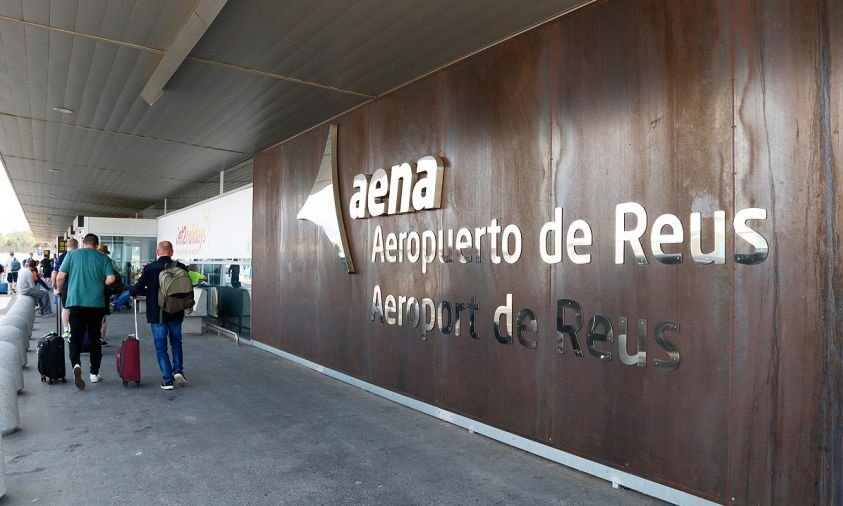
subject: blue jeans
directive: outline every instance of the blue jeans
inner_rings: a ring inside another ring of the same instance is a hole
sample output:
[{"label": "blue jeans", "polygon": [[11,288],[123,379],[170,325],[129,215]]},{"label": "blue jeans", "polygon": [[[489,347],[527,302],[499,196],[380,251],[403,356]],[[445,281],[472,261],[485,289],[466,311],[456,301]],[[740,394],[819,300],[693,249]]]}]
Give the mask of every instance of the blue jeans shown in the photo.
[{"label": "blue jeans", "polygon": [[129,290],[126,290],[120,294],[117,298],[114,303],[114,312],[118,312],[123,306],[128,304],[130,298],[130,294]]},{"label": "blue jeans", "polygon": [[[151,324],[151,328],[155,346],[159,367],[162,373],[164,381],[173,381],[175,373],[179,373],[183,372],[182,331],[182,322],[167,322],[165,323]],[[173,361],[171,366],[170,359],[167,348],[167,343],[168,333],[169,335],[169,342],[172,349]]]}]

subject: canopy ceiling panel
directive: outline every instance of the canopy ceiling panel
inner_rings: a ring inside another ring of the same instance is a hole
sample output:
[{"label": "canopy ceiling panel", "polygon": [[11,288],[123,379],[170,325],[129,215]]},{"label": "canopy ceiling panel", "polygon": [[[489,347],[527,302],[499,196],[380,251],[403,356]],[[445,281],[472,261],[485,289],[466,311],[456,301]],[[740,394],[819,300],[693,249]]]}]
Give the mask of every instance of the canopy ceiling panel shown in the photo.
[{"label": "canopy ceiling panel", "polygon": [[[110,132],[57,123],[51,123],[0,115],[0,145],[4,158],[20,158],[66,165],[71,169],[75,167],[87,167],[124,172],[139,172],[149,174],[171,174],[179,179],[192,180],[204,176],[210,166],[215,171],[232,166],[244,159],[244,154],[138,136]],[[75,174],[79,170],[68,170],[68,174]]]},{"label": "canopy ceiling panel", "polygon": [[[229,0],[163,88],[163,95],[151,107],[141,97],[142,89],[203,2],[195,0],[0,0],[0,155],[36,236],[43,240],[64,232],[74,215],[132,216],[151,205],[163,207],[163,198],[177,205],[220,190],[211,175],[240,165],[254,154],[504,38],[591,1],[579,0],[496,1],[470,0],[459,2],[409,0],[317,1]],[[63,113],[53,108],[68,108],[72,113]]]},{"label": "canopy ceiling panel", "polygon": [[163,50],[167,49],[187,16],[192,11],[196,0],[75,0],[0,0],[0,15],[76,32],[87,35],[103,37]]},{"label": "canopy ceiling panel", "polygon": [[178,72],[168,84],[165,95],[150,108],[143,101],[137,102],[126,117],[126,123],[135,125],[131,132],[141,135],[162,137],[205,146],[214,146],[228,150],[252,153],[336,115],[338,111],[347,110],[367,100],[362,97],[259,76],[224,67],[209,65],[189,60],[185,62]]},{"label": "canopy ceiling panel", "polygon": [[65,216],[72,219],[75,215],[94,216],[103,216],[103,213],[112,213],[116,211],[122,212],[126,215],[134,215],[134,209],[129,207],[121,208],[117,208],[92,202],[80,201],[71,201],[59,199],[51,199],[46,203],[43,198],[26,195],[21,195],[20,200],[29,208],[37,211],[46,216]]},{"label": "canopy ceiling panel", "polygon": [[585,2],[574,0],[537,0],[526,2],[519,0],[465,0],[458,2],[447,0],[414,1],[368,0],[353,2],[342,0],[321,1],[299,0],[280,2],[273,0],[229,2],[194,51],[193,56],[225,62],[372,95],[381,94],[534,24]]},{"label": "canopy ceiling panel", "polygon": [[70,178],[66,176],[67,165],[15,158],[7,158],[7,169],[10,176],[16,180],[51,185],[55,185],[61,182],[62,187],[81,188],[93,188],[105,190],[121,187],[122,183],[128,183],[124,188],[130,192],[156,194],[162,186],[169,185],[179,186],[190,181],[186,179],[173,177],[167,174],[153,175],[138,171],[116,171],[85,167],[75,167]]}]

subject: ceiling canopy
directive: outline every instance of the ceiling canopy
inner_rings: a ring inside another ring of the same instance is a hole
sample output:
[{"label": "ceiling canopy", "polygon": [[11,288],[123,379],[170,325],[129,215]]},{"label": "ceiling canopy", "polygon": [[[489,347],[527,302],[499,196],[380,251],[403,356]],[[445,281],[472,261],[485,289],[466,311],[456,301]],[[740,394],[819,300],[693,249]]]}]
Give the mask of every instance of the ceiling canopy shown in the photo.
[{"label": "ceiling canopy", "polygon": [[463,0],[459,2],[440,0],[324,0],[234,0],[80,0],[76,1],[0,0],[0,155],[35,236],[44,240],[63,233],[76,215],[105,216],[132,216],[176,191],[217,172],[245,164],[255,153],[490,45],[589,2],[581,0]]}]

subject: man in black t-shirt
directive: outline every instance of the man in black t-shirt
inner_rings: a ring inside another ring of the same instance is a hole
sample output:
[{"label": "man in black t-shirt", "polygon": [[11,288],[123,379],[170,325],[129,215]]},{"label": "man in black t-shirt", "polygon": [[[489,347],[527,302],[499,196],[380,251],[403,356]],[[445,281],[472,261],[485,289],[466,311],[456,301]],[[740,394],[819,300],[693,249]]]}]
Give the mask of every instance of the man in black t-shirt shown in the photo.
[{"label": "man in black t-shirt", "polygon": [[41,274],[40,279],[51,283],[51,279],[53,270],[53,261],[51,257],[49,251],[44,251],[44,257],[40,262]]}]

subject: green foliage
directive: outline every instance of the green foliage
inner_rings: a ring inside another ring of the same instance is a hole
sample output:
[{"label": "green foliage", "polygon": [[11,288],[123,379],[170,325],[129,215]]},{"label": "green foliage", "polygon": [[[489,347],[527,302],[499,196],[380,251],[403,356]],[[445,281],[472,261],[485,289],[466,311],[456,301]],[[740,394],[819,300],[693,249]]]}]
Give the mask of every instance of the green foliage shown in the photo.
[{"label": "green foliage", "polygon": [[8,254],[9,251],[13,251],[19,254],[24,254],[37,249],[37,243],[31,231],[27,230],[28,231],[19,231],[6,234],[0,234],[0,253]]}]

